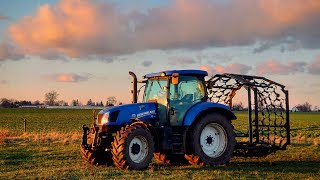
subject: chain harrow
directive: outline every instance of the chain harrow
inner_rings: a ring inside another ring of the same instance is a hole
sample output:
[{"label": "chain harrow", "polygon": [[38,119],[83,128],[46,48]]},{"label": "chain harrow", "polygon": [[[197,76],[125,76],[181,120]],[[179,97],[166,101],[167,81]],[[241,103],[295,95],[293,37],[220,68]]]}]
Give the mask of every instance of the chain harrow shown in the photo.
[{"label": "chain harrow", "polygon": [[[247,146],[256,147],[263,145],[264,150],[266,146],[274,151],[281,149],[285,149],[288,144],[290,144],[289,110],[288,96],[288,92],[283,85],[262,77],[233,74],[217,74],[207,81],[208,97],[211,102],[213,102],[225,104],[232,108],[232,101],[237,91],[244,87],[248,92],[248,110],[249,116],[248,120],[249,128],[248,132],[244,137],[250,141],[243,143]],[[252,91],[254,95],[250,95]],[[255,99],[252,101],[252,97]]]}]

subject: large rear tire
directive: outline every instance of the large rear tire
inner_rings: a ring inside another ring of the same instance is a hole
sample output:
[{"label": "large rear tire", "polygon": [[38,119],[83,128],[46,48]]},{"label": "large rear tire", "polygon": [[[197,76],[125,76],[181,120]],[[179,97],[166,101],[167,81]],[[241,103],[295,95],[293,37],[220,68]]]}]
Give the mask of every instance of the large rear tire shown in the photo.
[{"label": "large rear tire", "polygon": [[153,138],[151,134],[147,128],[139,124],[134,124],[125,127],[125,129],[118,131],[116,136],[112,144],[112,153],[113,157],[112,158],[115,165],[120,169],[128,169],[141,170],[147,168],[152,158],[154,150],[154,143]]},{"label": "large rear tire", "polygon": [[235,136],[233,131],[233,127],[230,121],[224,116],[220,114],[216,113],[211,113],[204,116],[195,126],[192,133],[193,147],[194,154],[187,158],[190,164],[199,164],[203,163],[211,165],[220,165],[225,164],[231,159],[235,146]]}]

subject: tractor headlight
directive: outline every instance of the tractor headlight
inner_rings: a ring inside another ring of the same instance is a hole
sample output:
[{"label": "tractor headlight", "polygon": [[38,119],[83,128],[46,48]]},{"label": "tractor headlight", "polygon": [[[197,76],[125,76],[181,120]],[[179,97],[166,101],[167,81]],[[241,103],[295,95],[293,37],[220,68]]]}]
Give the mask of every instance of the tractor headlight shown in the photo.
[{"label": "tractor headlight", "polygon": [[105,113],[102,117],[101,122],[101,124],[104,124],[108,122],[109,118],[109,112]]}]

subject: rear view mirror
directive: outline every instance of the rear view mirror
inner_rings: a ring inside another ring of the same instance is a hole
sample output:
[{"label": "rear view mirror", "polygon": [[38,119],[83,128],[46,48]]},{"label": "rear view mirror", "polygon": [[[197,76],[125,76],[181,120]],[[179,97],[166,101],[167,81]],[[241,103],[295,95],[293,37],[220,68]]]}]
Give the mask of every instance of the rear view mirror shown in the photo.
[{"label": "rear view mirror", "polygon": [[179,74],[177,73],[173,73],[172,76],[172,84],[175,85],[179,84]]}]

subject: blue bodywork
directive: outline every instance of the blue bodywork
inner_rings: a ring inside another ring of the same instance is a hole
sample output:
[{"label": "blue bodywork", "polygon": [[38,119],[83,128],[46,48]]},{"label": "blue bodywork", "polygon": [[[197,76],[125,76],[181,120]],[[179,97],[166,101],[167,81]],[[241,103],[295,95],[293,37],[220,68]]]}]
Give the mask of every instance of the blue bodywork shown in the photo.
[{"label": "blue bodywork", "polygon": [[201,113],[209,109],[219,109],[219,112],[224,113],[228,118],[229,119],[236,119],[236,117],[231,111],[229,107],[222,104],[209,102],[202,102],[197,104],[196,104],[189,109],[184,118],[183,123],[184,126],[190,126],[196,119]]},{"label": "blue bodywork", "polygon": [[130,120],[132,118],[137,118],[148,123],[149,123],[153,124],[158,118],[157,107],[157,103],[149,102],[145,103],[143,103],[129,104],[117,106],[109,109],[102,110],[98,113],[100,114],[104,114],[108,112],[109,112],[109,118],[110,120],[110,115],[114,112],[119,111],[119,113],[117,117],[115,122],[108,122],[104,125],[122,125],[131,123]]},{"label": "blue bodywork", "polygon": [[177,74],[182,75],[199,76],[208,76],[208,73],[206,71],[198,70],[167,70],[169,71],[165,71],[154,73],[147,74],[143,77],[147,78],[151,78],[154,77],[161,76],[162,73],[165,73],[166,76],[170,76],[174,73],[179,73]]},{"label": "blue bodywork", "polygon": [[[113,122],[109,121],[103,125],[122,125],[131,123],[130,118],[137,118],[145,122],[152,124],[159,120],[157,109],[157,103],[149,102],[147,103],[140,103],[123,105],[108,109],[102,110],[98,114],[104,114],[109,112],[109,120],[110,116],[113,112],[120,111],[115,121]],[[189,109],[186,114],[181,125],[186,126],[190,126],[197,118],[201,113],[209,109],[214,109],[218,110],[218,112],[222,113],[228,117],[228,119],[236,119],[236,117],[231,111],[229,107],[222,104],[209,102],[203,102],[196,104]]]},{"label": "blue bodywork", "polygon": [[[159,120],[158,111],[158,104],[153,102],[148,102],[144,103],[139,103],[123,105],[115,107],[108,109],[102,110],[98,113],[101,114],[109,113],[109,121],[103,125],[113,126],[111,125],[119,125],[121,126],[125,124],[130,124],[132,118],[136,118],[143,121],[148,123],[153,124]],[[184,126],[190,126],[197,118],[201,113],[207,110],[212,109],[224,114],[229,119],[236,119],[236,117],[231,111],[229,107],[222,104],[215,103],[209,102],[201,102],[192,106],[187,112],[184,117],[181,125]],[[203,77],[208,75],[207,71],[197,70],[170,70],[168,71],[164,71],[145,75],[144,78],[149,78],[161,76],[164,72],[166,76],[170,76],[176,73],[182,76],[199,76]],[[110,116],[116,111],[120,111],[119,112],[115,120],[110,120]]]}]

